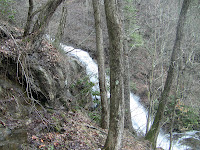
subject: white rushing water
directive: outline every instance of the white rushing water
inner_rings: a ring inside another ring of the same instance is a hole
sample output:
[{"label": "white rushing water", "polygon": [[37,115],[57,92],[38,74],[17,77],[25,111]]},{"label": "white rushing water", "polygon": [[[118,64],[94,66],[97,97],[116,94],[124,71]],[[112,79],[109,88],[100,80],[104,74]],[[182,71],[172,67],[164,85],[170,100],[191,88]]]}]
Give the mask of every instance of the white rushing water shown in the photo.
[{"label": "white rushing water", "polygon": [[[99,90],[98,85],[98,67],[97,65],[92,59],[87,52],[84,51],[79,49],[75,49],[72,47],[61,44],[61,46],[68,55],[75,57],[86,67],[86,71],[87,73],[90,77],[90,81],[96,84],[95,85],[92,89],[96,91]],[[144,107],[140,104],[139,99],[140,98],[132,93],[130,95],[130,104],[132,119],[133,126],[138,132],[143,134],[144,135],[146,131],[147,117],[147,112]],[[163,134],[165,133],[161,131],[158,137],[157,143],[157,147],[161,147],[167,150],[169,149],[169,134]],[[192,137],[190,136],[195,133],[191,132],[190,135],[188,132],[188,135],[182,135],[181,138],[178,138],[173,145],[173,146],[172,150],[189,150],[190,148],[186,146],[179,144],[181,140],[182,140],[188,137]]]}]

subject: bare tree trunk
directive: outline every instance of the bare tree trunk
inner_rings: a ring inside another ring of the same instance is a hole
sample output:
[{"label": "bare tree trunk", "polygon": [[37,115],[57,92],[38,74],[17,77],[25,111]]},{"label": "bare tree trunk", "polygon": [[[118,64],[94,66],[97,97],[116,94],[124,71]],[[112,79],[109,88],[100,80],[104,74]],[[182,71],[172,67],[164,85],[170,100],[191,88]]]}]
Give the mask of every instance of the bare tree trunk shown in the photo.
[{"label": "bare tree trunk", "polygon": [[[155,66],[154,65],[155,61],[156,57],[155,59],[157,47],[156,45],[156,41],[155,44],[153,56],[151,70],[149,73],[149,83],[147,84],[149,84],[148,88],[149,86],[148,93],[148,97],[149,105],[148,112],[147,121],[146,130],[146,134],[148,133],[150,125],[151,119],[152,114],[153,116],[153,104],[154,96],[155,92],[154,94],[153,90],[152,86],[153,88],[154,73]],[[155,34],[155,42],[156,40],[156,32]]]},{"label": "bare tree trunk", "polygon": [[34,8],[33,1],[34,0],[29,0],[29,8],[28,13],[27,20],[26,24],[24,28],[24,34],[23,35],[24,37],[28,35],[30,31],[30,27],[33,20],[32,21],[33,17],[33,14],[32,16],[33,10],[33,6]]},{"label": "bare tree trunk", "polygon": [[62,39],[63,35],[64,35],[64,31],[66,23],[67,13],[67,2],[63,3],[62,11],[60,20],[59,24],[55,38],[54,45],[55,43],[56,47],[59,47],[59,44]]},{"label": "bare tree trunk", "polygon": [[49,23],[52,16],[57,8],[64,0],[49,0],[45,5],[42,10],[41,10],[35,23],[33,27],[32,33],[32,35],[33,33],[31,42],[32,44],[32,49],[38,50],[37,49],[39,48],[42,41],[42,37],[45,31],[45,30]]},{"label": "bare tree trunk", "polygon": [[126,32],[128,27],[126,26],[129,26],[129,22],[127,21],[126,20],[123,11],[125,3],[123,0],[116,0],[116,2],[118,5],[118,10],[121,15],[123,26],[122,30],[123,36],[123,62],[124,72],[123,76],[124,84],[124,95],[125,107],[124,124],[124,128],[128,129],[131,133],[135,134],[136,133],[133,127],[131,118],[130,101],[130,81],[129,64],[129,51],[127,37]]},{"label": "bare tree trunk", "polygon": [[158,108],[153,124],[151,127],[151,128],[147,134],[146,135],[145,139],[149,140],[152,144],[152,146],[155,150],[156,148],[156,143],[159,132],[161,127],[161,123],[164,115],[164,111],[168,98],[169,94],[173,79],[175,67],[177,62],[178,56],[178,55],[180,52],[180,46],[183,35],[183,31],[186,20],[186,16],[191,0],[184,0],[183,2],[181,11],[178,22],[176,34],[176,37],[172,53],[171,58],[170,64],[163,92],[162,92]]},{"label": "bare tree trunk", "polygon": [[148,133],[150,125],[152,112],[153,108],[152,110],[153,104],[153,100],[152,96],[153,92],[152,94],[152,87],[151,89],[152,85],[153,75],[153,70],[148,74],[150,74],[149,77],[149,84],[148,82],[149,86],[148,84],[149,89],[148,90],[148,98],[149,104],[148,113],[147,120],[146,131],[146,135]]},{"label": "bare tree trunk", "polygon": [[123,43],[122,30],[122,26],[121,21],[119,17],[119,14],[117,13],[115,0],[106,0],[104,1],[105,7],[106,19],[107,23],[109,39],[110,49],[110,93],[111,97],[110,98],[110,121],[108,134],[104,149],[109,150],[119,150],[121,147],[121,140],[123,135],[124,125],[124,98],[123,77],[123,71],[122,62],[123,54],[122,56],[123,50]]},{"label": "bare tree trunk", "polygon": [[129,51],[127,38],[128,38],[126,34],[129,34],[127,33],[126,32],[128,27],[126,26],[129,26],[129,22],[127,21],[123,12],[125,5],[127,3],[122,0],[116,0],[114,1],[118,4],[118,8],[117,10],[121,16],[120,15],[122,22],[123,26],[122,30],[123,40],[123,64],[124,72],[123,76],[124,84],[124,97],[125,107],[124,124],[124,128],[130,130],[128,131],[134,134],[136,133],[133,127],[132,122],[131,116],[130,103],[130,81],[129,64]]},{"label": "bare tree trunk", "polygon": [[107,129],[109,126],[109,113],[108,109],[107,92],[106,86],[105,71],[105,67],[104,62],[105,64],[104,57],[104,53],[103,40],[103,36],[101,24],[101,17],[100,4],[99,0],[92,0],[93,4],[94,14],[95,23],[96,37],[96,47],[98,56],[97,58],[98,62],[98,66],[99,84],[100,89],[101,103],[101,127],[105,129]]},{"label": "bare tree trunk", "polygon": [[136,133],[133,127],[132,122],[131,116],[130,103],[130,81],[129,64],[129,55],[127,39],[124,36],[123,47],[123,61],[124,73],[123,77],[124,81],[124,93],[125,109],[124,124],[124,128],[128,129],[131,133],[135,134]]}]

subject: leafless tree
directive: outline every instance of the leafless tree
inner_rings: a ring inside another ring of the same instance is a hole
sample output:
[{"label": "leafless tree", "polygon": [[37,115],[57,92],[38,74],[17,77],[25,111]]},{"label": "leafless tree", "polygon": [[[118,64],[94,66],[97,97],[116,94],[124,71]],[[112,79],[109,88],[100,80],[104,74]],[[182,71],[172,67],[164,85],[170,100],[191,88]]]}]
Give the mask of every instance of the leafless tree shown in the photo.
[{"label": "leafless tree", "polygon": [[100,12],[101,7],[100,7],[101,5],[99,1],[100,0],[92,0],[93,4],[94,14],[95,23],[96,37],[96,47],[98,55],[97,58],[98,62],[98,66],[99,84],[100,89],[101,103],[101,109],[102,107],[101,116],[101,127],[105,129],[107,129],[109,126],[109,114],[108,107],[107,92],[105,74],[105,69],[104,52],[103,41],[103,37],[101,21],[101,10]]},{"label": "leafless tree", "polygon": [[161,123],[164,115],[164,109],[167,103],[168,98],[170,90],[174,76],[174,72],[179,54],[180,54],[180,47],[183,36],[183,31],[186,20],[186,16],[191,0],[184,0],[182,6],[182,8],[180,14],[176,31],[176,37],[172,53],[171,58],[170,64],[163,92],[162,92],[158,108],[153,124],[150,129],[147,133],[145,138],[151,142],[154,149],[156,149],[156,143],[159,132],[161,127]]},{"label": "leafless tree", "polygon": [[104,1],[106,17],[108,32],[109,37],[110,65],[110,114],[109,129],[108,134],[104,148],[104,149],[109,150],[119,150],[121,147],[121,141],[123,133],[124,127],[124,95],[123,78],[123,74],[122,59],[123,47],[122,26],[121,21],[117,10],[115,0],[106,0]]},{"label": "leafless tree", "polygon": [[26,36],[28,35],[30,30],[30,26],[33,21],[33,17],[38,13],[39,13],[37,18],[33,26],[33,28],[31,32],[29,33],[33,34],[31,36],[31,49],[37,50],[40,46],[42,39],[42,37],[45,32],[45,30],[49,23],[52,17],[52,16],[57,8],[64,0],[50,0],[40,8],[34,12],[32,12],[33,8],[33,1],[31,0],[29,0],[29,8],[27,22],[25,28],[24,36]]}]

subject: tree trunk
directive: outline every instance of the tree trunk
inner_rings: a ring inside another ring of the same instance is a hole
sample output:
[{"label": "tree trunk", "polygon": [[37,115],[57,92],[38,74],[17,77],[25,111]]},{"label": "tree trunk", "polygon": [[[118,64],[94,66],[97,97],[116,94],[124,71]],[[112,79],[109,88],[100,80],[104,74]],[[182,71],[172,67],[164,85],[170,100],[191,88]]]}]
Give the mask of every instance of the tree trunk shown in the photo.
[{"label": "tree trunk", "polygon": [[172,53],[171,58],[171,60],[168,72],[167,77],[164,88],[163,92],[162,92],[158,108],[153,124],[150,129],[148,133],[146,135],[145,139],[149,140],[152,144],[152,146],[155,150],[156,148],[156,143],[159,132],[161,127],[161,123],[164,115],[164,111],[168,98],[169,94],[173,79],[175,67],[176,63],[177,63],[178,55],[180,52],[180,46],[183,35],[183,31],[186,20],[186,16],[191,0],[184,0],[182,6],[181,12],[179,17],[176,34],[176,37]]},{"label": "tree trunk", "polygon": [[[149,86],[148,91],[148,97],[149,105],[148,112],[147,121],[146,130],[146,134],[148,133],[151,121],[151,117],[153,116],[153,106],[154,108],[153,104],[154,98],[155,93],[153,92],[153,88],[154,72],[155,66],[156,52],[157,48],[156,44],[158,43],[155,42],[155,46],[153,56],[151,68],[151,71],[149,73],[149,79],[148,88]],[[155,34],[155,40],[156,42],[156,32]]]},{"label": "tree trunk", "polygon": [[123,61],[124,73],[123,77],[124,81],[124,93],[125,109],[124,124],[124,128],[128,129],[131,133],[135,134],[136,133],[133,127],[132,122],[131,116],[130,103],[130,81],[129,64],[129,55],[127,39],[124,36],[123,47]]},{"label": "tree trunk", "polygon": [[122,26],[121,21],[119,17],[119,14],[117,13],[115,0],[105,0],[104,3],[105,4],[105,8],[106,18],[108,31],[110,48],[110,96],[110,121],[108,134],[104,148],[104,149],[109,150],[119,150],[121,147],[121,140],[123,135],[124,123],[124,98],[123,79],[123,75],[122,77],[123,72],[122,61],[123,45],[122,30]]},{"label": "tree trunk", "polygon": [[32,34],[33,34],[32,37],[32,41],[31,39],[32,45],[32,49],[38,50],[37,49],[39,48],[42,41],[42,37],[44,33],[46,28],[47,28],[51,18],[52,17],[54,13],[57,8],[64,0],[49,0],[45,5],[39,14],[37,19],[33,27]]},{"label": "tree trunk", "polygon": [[66,26],[67,11],[67,2],[66,2],[63,4],[61,16],[59,24],[55,38],[55,39],[54,43],[56,47],[59,47],[60,43],[60,41],[61,41],[64,34],[65,24]]},{"label": "tree trunk", "polygon": [[96,37],[96,46],[98,57],[97,56],[98,66],[99,84],[100,89],[101,103],[101,127],[105,129],[107,129],[109,126],[109,116],[108,105],[107,96],[106,81],[105,76],[104,53],[103,40],[103,36],[101,24],[101,17],[100,4],[99,0],[92,0],[93,4],[94,14],[95,23]]},{"label": "tree trunk", "polygon": [[124,84],[124,95],[125,107],[124,124],[124,128],[128,129],[129,131],[130,132],[134,134],[136,133],[133,127],[131,118],[130,101],[130,81],[129,64],[129,53],[127,37],[126,32],[129,25],[129,23],[126,19],[123,12],[124,6],[126,3],[122,0],[117,0],[116,2],[118,5],[118,10],[121,15],[123,26],[123,31],[122,29],[123,37],[123,62],[124,72],[123,76]]},{"label": "tree trunk", "polygon": [[34,8],[33,4],[33,0],[29,0],[29,8],[28,13],[27,20],[26,24],[24,28],[24,34],[23,35],[24,37],[28,35],[30,31],[30,27],[32,22],[33,17],[32,12],[33,14],[33,6]]}]

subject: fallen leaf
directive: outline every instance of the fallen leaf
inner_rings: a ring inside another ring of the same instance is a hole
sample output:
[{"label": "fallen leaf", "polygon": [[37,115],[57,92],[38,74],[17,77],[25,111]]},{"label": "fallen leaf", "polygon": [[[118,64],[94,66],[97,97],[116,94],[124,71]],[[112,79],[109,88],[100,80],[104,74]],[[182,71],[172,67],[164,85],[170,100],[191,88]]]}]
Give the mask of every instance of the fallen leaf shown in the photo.
[{"label": "fallen leaf", "polygon": [[58,146],[59,144],[60,143],[54,142],[54,146]]},{"label": "fallen leaf", "polygon": [[37,138],[34,134],[32,137],[32,140],[34,140],[38,139],[38,136]]},{"label": "fallen leaf", "polygon": [[45,145],[40,145],[39,148],[45,147]]}]

